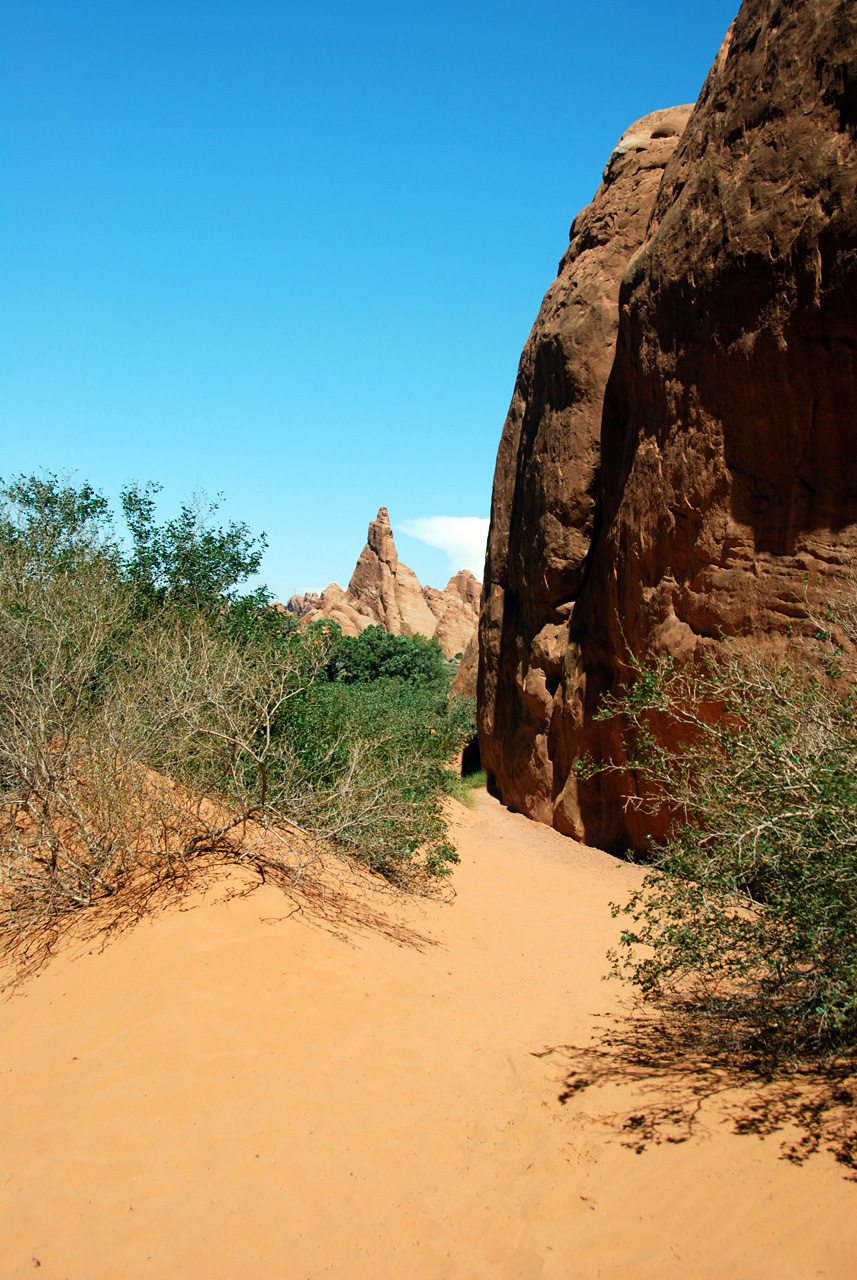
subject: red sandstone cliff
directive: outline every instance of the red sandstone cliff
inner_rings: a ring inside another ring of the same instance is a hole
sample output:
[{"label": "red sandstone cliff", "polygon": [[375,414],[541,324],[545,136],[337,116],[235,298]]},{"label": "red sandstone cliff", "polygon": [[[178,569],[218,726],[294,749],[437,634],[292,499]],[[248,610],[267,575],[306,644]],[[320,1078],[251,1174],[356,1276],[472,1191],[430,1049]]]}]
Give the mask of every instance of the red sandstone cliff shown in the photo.
[{"label": "red sandstone cliff", "polygon": [[[620,139],[595,200],[574,222],[569,249],[525,349],[497,460],[480,633],[480,743],[483,760],[505,802],[566,832],[606,846],[640,840],[633,813],[622,806],[629,781],[609,772],[579,785],[572,766],[581,755],[620,759],[616,728],[591,721],[599,697],[628,674],[628,656],[670,652],[681,659],[725,636],[750,631],[762,641],[806,620],[805,592],[824,594],[824,580],[852,555],[857,523],[857,16],[842,0],[746,0],[680,137],[660,138],[656,117],[646,117]],[[676,135],[688,114],[665,113]]]},{"label": "red sandstone cliff", "polygon": [[383,506],[369,526],[367,540],[346,591],[333,582],[322,594],[292,597],[286,608],[308,620],[325,616],[337,621],[346,635],[356,635],[370,625],[380,625],[393,634],[435,636],[447,657],[463,653],[476,632],[481,596],[481,585],[469,571],[463,570],[454,575],[443,590],[422,586],[414,572],[399,560],[387,509]]}]

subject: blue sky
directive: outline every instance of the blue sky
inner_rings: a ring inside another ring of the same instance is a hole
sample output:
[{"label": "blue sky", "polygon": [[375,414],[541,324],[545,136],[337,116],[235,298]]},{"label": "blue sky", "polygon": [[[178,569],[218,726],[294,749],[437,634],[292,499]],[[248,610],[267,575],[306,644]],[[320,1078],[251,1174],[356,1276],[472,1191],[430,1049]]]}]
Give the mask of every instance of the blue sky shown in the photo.
[{"label": "blue sky", "polygon": [[266,532],[270,544],[263,575],[278,596],[347,579],[379,505],[388,505],[401,555],[424,581],[441,586],[450,572],[447,555],[398,527],[438,516],[488,517],[495,454],[520,352],[565,245],[572,216],[591,198],[614,141],[633,120],[655,108],[695,99],[738,1],[649,0],[430,3],[149,0],[29,0],[6,10],[0,81],[3,145],[0,410],[3,477],[41,467],[75,471],[113,496],[127,480],[160,480],[165,515],[196,489],[225,493],[224,515]]}]

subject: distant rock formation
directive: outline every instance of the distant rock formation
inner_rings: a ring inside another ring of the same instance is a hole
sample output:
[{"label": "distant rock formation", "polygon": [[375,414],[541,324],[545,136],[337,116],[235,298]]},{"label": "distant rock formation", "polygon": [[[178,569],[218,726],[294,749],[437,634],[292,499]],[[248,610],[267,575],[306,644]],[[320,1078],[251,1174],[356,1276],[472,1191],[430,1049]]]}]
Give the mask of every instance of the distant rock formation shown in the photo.
[{"label": "distant rock formation", "polygon": [[369,525],[367,540],[346,591],[333,582],[319,595],[292,596],[286,607],[289,611],[310,620],[324,616],[338,622],[344,634],[355,636],[370,625],[380,625],[393,634],[436,636],[444,654],[451,657],[463,653],[476,632],[481,598],[481,586],[472,573],[463,569],[453,576],[443,590],[422,586],[414,572],[399,560],[386,506]]},{"label": "distant rock formation", "polygon": [[573,765],[586,752],[608,762],[622,759],[617,727],[591,718],[601,696],[628,676],[630,657],[670,653],[680,660],[718,645],[720,636],[750,634],[761,644],[808,624],[808,604],[823,597],[832,572],[855,556],[857,524],[857,11],[838,0],[745,0],[695,105],[646,117],[628,130],[614,150],[595,200],[574,221],[569,247],[525,349],[497,460],[480,633],[480,742],[482,759],[505,802],[533,817],[604,847],[641,843],[642,829],[626,799],[633,780],[614,772],[580,783]]},{"label": "distant rock formation", "polygon": [[309,592],[302,595],[292,595],[285,606],[278,603],[274,606],[280,611],[291,613],[302,618],[321,606],[321,594]]}]

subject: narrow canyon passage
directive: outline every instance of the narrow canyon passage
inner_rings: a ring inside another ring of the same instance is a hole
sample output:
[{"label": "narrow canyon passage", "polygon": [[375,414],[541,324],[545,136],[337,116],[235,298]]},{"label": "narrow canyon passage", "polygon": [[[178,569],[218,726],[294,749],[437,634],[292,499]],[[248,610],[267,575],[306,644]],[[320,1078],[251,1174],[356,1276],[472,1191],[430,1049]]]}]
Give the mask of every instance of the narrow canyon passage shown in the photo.
[{"label": "narrow canyon passage", "polygon": [[105,947],[67,946],[38,976],[3,994],[0,1048],[2,1104],[0,1275],[66,1280],[150,1277],[314,1279],[599,1277],[781,1280],[785,1277],[850,1277],[857,1258],[857,1185],[825,1149],[801,1165],[782,1158],[784,1142],[802,1137],[786,1128],[763,1136],[736,1133],[739,1094],[699,1099],[668,1082],[612,1072],[562,1101],[570,1073],[588,1061],[564,1046],[587,1047],[623,1013],[624,991],[602,979],[605,951],[619,934],[608,905],[640,881],[640,870],[513,815],[482,793],[473,811],[454,805],[453,826],[461,858],[454,903],[373,901],[382,922],[331,929],[270,886],[229,898],[225,881],[146,920]]}]

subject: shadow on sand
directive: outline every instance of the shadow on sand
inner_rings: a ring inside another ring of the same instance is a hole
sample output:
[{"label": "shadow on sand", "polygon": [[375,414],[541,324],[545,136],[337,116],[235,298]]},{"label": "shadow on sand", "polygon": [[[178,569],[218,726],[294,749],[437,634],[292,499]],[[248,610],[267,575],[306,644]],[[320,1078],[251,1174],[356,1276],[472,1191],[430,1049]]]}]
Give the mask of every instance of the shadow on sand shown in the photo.
[{"label": "shadow on sand", "polygon": [[549,1047],[532,1055],[552,1060],[561,1071],[559,1101],[566,1104],[586,1091],[604,1090],[608,1097],[611,1086],[632,1086],[636,1102],[632,1109],[601,1112],[596,1119],[614,1133],[622,1144],[641,1155],[651,1144],[680,1143],[705,1135],[712,1123],[726,1122],[737,1135],[764,1137],[781,1134],[781,1158],[799,1165],[821,1152],[828,1151],[843,1168],[843,1177],[857,1183],[857,1064],[853,1058],[794,1068],[766,1069],[758,1059],[702,1052],[686,1024],[658,1015],[612,1019],[589,1046],[561,1045]]}]

